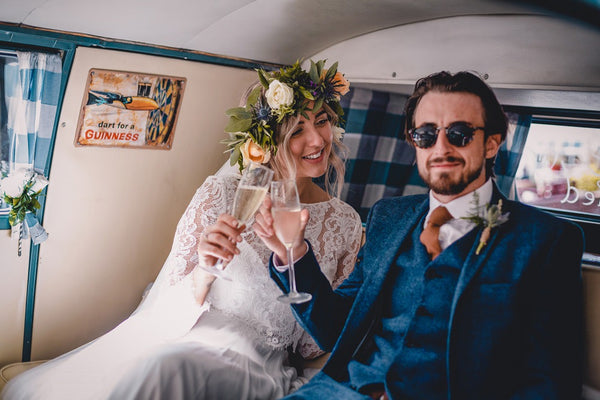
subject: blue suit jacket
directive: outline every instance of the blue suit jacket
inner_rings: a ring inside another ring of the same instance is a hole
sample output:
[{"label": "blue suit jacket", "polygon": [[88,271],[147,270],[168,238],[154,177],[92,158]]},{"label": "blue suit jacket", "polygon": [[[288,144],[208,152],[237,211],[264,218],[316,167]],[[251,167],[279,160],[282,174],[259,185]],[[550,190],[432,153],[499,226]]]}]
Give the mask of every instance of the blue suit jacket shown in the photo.
[{"label": "blue suit jacket", "polygon": [[[483,228],[476,227],[463,239],[472,241],[472,248],[464,256],[464,263],[452,301],[447,341],[447,369],[448,399],[560,399],[571,400],[580,398],[582,375],[582,307],[581,258],[583,250],[583,237],[580,229],[575,225],[523,204],[506,200],[495,187],[492,204],[503,198],[503,212],[510,212],[509,220],[492,231],[490,239],[479,255],[474,254]],[[366,242],[359,254],[354,271],[335,292],[320,271],[312,250],[296,264],[297,289],[314,294],[309,303],[294,306],[294,312],[302,325],[323,349],[333,352],[322,372],[338,381],[348,380],[347,363],[361,348],[378,318],[386,289],[384,285],[390,266],[394,263],[403,242],[419,225],[429,208],[428,196],[418,195],[380,200],[371,210],[367,221]],[[289,290],[287,273],[280,273],[271,265],[272,277],[285,292]],[[393,362],[385,381],[388,393],[394,398],[394,382],[398,377]]]}]

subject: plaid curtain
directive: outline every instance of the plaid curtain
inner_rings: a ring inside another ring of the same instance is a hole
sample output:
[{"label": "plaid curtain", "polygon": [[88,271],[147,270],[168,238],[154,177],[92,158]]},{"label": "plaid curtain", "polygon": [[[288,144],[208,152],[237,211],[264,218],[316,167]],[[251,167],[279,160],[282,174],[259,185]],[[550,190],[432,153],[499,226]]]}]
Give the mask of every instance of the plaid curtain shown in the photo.
[{"label": "plaid curtain", "polygon": [[509,126],[506,139],[501,146],[496,158],[494,170],[496,176],[495,180],[498,187],[505,196],[511,199],[515,199],[514,186],[514,180],[523,151],[531,122],[531,115],[513,113],[507,112],[506,114],[509,122]]},{"label": "plaid curtain", "polygon": [[[345,113],[344,117],[346,121],[344,143],[349,149],[346,167],[345,181],[341,197],[358,211],[364,222],[371,207],[380,198],[394,196],[427,193],[428,189],[418,174],[414,148],[403,140],[404,106],[407,96],[391,93],[374,91],[360,88],[352,88],[350,92],[342,98],[341,103]],[[509,123],[507,138],[499,150],[494,169],[499,189],[509,198],[514,198],[514,180],[531,121],[531,116],[507,112]]]},{"label": "plaid curtain", "polygon": [[7,107],[7,131],[10,142],[9,157],[9,166],[11,170],[21,168],[31,168],[44,175],[46,168],[50,150],[52,132],[54,125],[59,97],[62,67],[60,55],[42,53],[17,51],[17,61],[5,66],[5,99]]},{"label": "plaid curtain", "polygon": [[341,104],[344,110],[345,127],[344,144],[349,148],[344,185],[341,197],[358,211],[364,221],[372,205],[380,198],[418,193],[426,193],[427,189],[416,171],[414,149],[402,139],[404,119],[403,111],[407,96],[358,88],[352,88],[350,92],[342,98]]}]

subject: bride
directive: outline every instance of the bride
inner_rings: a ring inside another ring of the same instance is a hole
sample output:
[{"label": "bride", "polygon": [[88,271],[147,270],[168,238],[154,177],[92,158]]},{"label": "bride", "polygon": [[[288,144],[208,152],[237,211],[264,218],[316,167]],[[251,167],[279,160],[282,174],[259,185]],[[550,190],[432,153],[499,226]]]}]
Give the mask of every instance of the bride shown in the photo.
[{"label": "bride", "polygon": [[[6,400],[29,399],[274,399],[282,397],[306,381],[290,363],[290,354],[296,354],[308,360],[323,353],[295,321],[289,306],[276,301],[280,291],[269,277],[268,263],[271,252],[253,230],[237,224],[227,211],[232,202],[240,175],[236,169],[209,176],[195,194],[177,227],[172,250],[148,295],[132,315],[113,330],[91,342],[19,375],[10,381],[0,396]],[[358,214],[339,198],[344,170],[343,162],[335,152],[343,148],[338,120],[342,112],[338,98],[347,92],[347,82],[334,65],[326,71],[323,60],[312,64],[310,73],[301,69],[299,63],[276,72],[258,71],[260,82],[245,97],[245,106],[229,110],[230,122],[226,130],[234,132],[227,144],[240,171],[251,161],[267,164],[275,171],[275,180],[295,176],[302,206],[310,212],[305,236],[311,243],[324,273],[334,288],[346,278],[354,264],[361,240],[361,223]],[[232,280],[217,278],[195,266],[213,266],[220,257],[228,261],[225,272]],[[312,180],[324,176],[325,190]],[[245,129],[237,129],[242,119]],[[320,77],[316,83],[310,77]]]}]

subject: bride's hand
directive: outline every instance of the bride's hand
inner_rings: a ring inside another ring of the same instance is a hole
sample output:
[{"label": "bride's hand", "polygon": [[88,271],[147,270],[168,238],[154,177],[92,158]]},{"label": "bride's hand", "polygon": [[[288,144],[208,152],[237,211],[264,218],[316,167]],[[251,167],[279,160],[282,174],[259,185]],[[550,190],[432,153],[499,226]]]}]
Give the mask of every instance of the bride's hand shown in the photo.
[{"label": "bride's hand", "polygon": [[[269,196],[266,196],[259,210],[255,216],[255,222],[252,227],[257,235],[262,239],[265,244],[282,262],[287,264],[287,254],[286,249],[282,242],[276,236],[273,226],[273,219],[271,211],[271,200]],[[293,254],[298,255],[304,254],[307,250],[307,246],[304,241],[304,233],[309,217],[309,213],[307,209],[302,209],[301,214],[301,224],[299,233],[295,241],[293,249]]]},{"label": "bride's hand", "polygon": [[238,226],[238,222],[233,216],[226,214],[222,214],[214,225],[209,226],[205,228],[201,235],[197,250],[200,264],[207,267],[214,266],[219,259],[223,259],[224,264],[228,263],[232,258],[240,252],[236,244],[242,241],[241,233],[246,226]]}]

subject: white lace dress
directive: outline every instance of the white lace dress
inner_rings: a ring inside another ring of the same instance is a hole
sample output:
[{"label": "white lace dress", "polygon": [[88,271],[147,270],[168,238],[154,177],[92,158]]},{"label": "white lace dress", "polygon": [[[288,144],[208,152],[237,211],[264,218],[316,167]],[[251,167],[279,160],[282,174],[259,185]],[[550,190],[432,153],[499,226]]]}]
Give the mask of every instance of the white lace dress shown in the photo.
[{"label": "white lace dress", "polygon": [[[196,193],[178,225],[172,250],[158,278],[141,306],[126,320],[114,329],[96,340],[20,375],[10,381],[2,394],[5,400],[62,399],[273,399],[280,398],[306,381],[288,363],[288,349],[292,348],[308,359],[322,353],[295,321],[289,306],[275,300],[280,291],[268,275],[269,251],[250,228],[241,235],[245,240],[238,245],[242,253],[235,257],[226,270],[232,280],[216,279],[203,306],[199,306],[193,298],[191,272],[198,261],[196,250],[198,239],[204,227],[212,225],[232,201],[237,184],[237,176],[210,176]],[[354,264],[361,238],[360,216],[348,205],[336,198],[326,202],[302,205],[311,213],[305,236],[311,243],[325,275],[335,287],[348,275]]]}]

